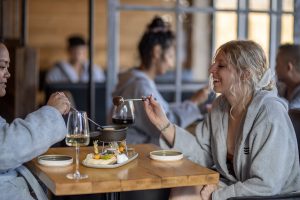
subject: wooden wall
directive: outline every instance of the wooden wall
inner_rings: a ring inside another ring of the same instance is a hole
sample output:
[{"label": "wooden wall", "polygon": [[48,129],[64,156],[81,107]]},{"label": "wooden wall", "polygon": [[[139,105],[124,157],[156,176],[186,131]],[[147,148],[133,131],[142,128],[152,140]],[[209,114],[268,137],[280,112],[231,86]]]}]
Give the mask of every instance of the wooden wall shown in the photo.
[{"label": "wooden wall", "polygon": [[[86,37],[88,36],[88,0],[28,0],[28,37],[29,45],[38,49],[39,49],[40,61],[40,70],[47,70],[53,65],[55,61],[66,58],[66,39],[69,35],[77,33],[81,34]],[[155,14],[164,15],[169,13],[130,11],[122,11],[120,15],[120,65],[125,69],[138,63],[137,48],[138,41],[146,26]],[[104,68],[106,68],[107,46],[107,15],[108,9],[106,0],[95,0],[95,62]],[[160,5],[165,1],[157,0],[148,1],[132,0],[122,0],[121,3],[134,4]]]},{"label": "wooden wall", "polygon": [[[70,34],[80,34],[87,38],[88,34],[88,0],[28,0],[28,41],[30,46],[37,48],[40,52],[40,69],[47,69],[51,67],[55,61],[66,58],[66,47],[67,43],[66,40]],[[95,62],[104,66],[106,55],[106,1],[102,0],[97,0],[95,3],[95,58]]]}]

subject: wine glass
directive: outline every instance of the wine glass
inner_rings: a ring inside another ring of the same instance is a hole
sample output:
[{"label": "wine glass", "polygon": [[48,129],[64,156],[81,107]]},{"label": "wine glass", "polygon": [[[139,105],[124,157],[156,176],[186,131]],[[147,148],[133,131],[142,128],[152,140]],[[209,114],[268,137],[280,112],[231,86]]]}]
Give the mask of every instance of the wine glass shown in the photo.
[{"label": "wine glass", "polygon": [[134,122],[135,117],[134,112],[134,108],[133,101],[131,100],[126,100],[124,101],[118,105],[114,105],[114,107],[112,117],[112,122],[115,124],[120,124],[124,125],[133,124]]},{"label": "wine glass", "polygon": [[79,169],[79,147],[82,146],[86,146],[88,145],[90,140],[89,131],[89,127],[88,120],[86,112],[82,111],[78,111],[72,110],[69,113],[67,124],[67,130],[68,132],[66,138],[66,145],[75,147],[76,151],[76,169],[74,173],[67,174],[67,178],[72,179],[77,179],[75,180],[83,179],[89,177],[85,174],[80,174]]}]

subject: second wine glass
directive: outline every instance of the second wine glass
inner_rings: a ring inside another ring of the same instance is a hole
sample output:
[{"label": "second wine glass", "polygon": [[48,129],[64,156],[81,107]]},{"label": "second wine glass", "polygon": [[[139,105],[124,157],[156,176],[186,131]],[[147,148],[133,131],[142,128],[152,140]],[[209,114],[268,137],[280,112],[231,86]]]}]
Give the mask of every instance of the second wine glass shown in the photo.
[{"label": "second wine glass", "polygon": [[135,117],[134,112],[134,108],[133,101],[129,100],[130,101],[123,101],[121,104],[117,105],[114,106],[112,117],[112,122],[115,124],[119,124],[126,125],[133,124],[134,122]]},{"label": "second wine glass", "polygon": [[80,146],[86,146],[88,145],[90,140],[89,127],[88,120],[86,112],[82,111],[77,111],[73,110],[69,112],[69,114],[67,124],[67,130],[68,132],[66,138],[66,145],[75,147],[76,151],[76,169],[74,173],[68,174],[67,173],[67,178],[72,179],[77,179],[75,180],[87,178],[88,176],[79,172],[79,150]]}]

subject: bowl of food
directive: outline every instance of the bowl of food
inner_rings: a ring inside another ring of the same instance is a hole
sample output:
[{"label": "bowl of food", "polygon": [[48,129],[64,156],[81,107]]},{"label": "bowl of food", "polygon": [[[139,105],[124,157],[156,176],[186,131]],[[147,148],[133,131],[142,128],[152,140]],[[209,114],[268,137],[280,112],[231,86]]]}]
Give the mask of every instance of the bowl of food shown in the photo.
[{"label": "bowl of food", "polygon": [[105,126],[101,126],[101,128],[99,128],[99,135],[98,137],[99,141],[108,142],[118,141],[122,141],[126,139],[126,134],[128,127],[123,125],[109,125]]}]

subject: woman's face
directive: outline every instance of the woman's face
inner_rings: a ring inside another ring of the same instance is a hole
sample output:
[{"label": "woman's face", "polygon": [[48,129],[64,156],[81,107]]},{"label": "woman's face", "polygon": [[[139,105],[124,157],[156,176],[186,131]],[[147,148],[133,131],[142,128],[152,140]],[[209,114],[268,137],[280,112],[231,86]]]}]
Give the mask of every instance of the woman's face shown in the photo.
[{"label": "woman's face", "polygon": [[158,64],[157,71],[157,75],[161,75],[164,74],[170,69],[174,67],[175,57],[175,50],[174,46],[169,47],[164,53],[163,57],[161,59],[160,57],[160,62]]},{"label": "woman's face", "polygon": [[6,92],[6,88],[7,80],[10,76],[10,73],[8,71],[10,61],[9,54],[9,53],[7,49],[4,45],[0,43],[0,97],[1,97],[5,96]]},{"label": "woman's face", "polygon": [[237,72],[233,66],[228,63],[226,58],[224,54],[220,51],[217,55],[214,62],[211,66],[209,70],[212,75],[214,91],[218,93],[221,93],[225,95],[228,94],[229,96],[231,86],[237,83],[237,76],[238,78]]}]

